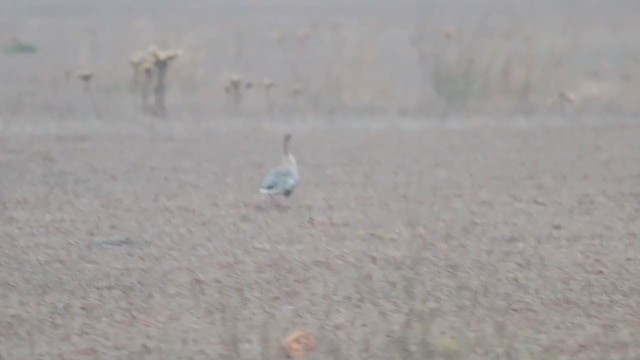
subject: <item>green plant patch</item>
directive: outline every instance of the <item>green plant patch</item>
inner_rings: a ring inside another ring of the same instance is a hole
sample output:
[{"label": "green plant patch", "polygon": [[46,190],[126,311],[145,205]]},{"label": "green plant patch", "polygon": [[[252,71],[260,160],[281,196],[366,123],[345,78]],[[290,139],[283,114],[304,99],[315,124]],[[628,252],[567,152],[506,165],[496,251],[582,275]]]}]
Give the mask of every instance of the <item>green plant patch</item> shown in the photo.
[{"label": "green plant patch", "polygon": [[32,54],[37,53],[38,49],[36,46],[28,43],[22,42],[16,42],[11,45],[6,47],[5,48],[5,53],[9,55]]}]

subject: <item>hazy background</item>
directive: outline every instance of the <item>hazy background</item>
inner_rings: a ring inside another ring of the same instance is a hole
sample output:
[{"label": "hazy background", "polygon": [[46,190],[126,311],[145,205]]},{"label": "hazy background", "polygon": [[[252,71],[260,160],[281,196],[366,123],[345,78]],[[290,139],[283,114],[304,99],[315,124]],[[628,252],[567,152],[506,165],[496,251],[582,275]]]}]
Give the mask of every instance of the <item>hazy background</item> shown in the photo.
[{"label": "hazy background", "polygon": [[[79,81],[66,79],[65,72],[82,68],[95,72],[93,93],[103,117],[130,117],[139,114],[138,96],[130,92],[132,70],[128,62],[129,55],[152,46],[182,49],[185,55],[171,64],[168,76],[168,108],[170,116],[217,117],[231,114],[223,87],[233,73],[257,85],[244,96],[239,116],[266,114],[263,78],[271,78],[276,84],[273,91],[274,114],[325,114],[346,113],[378,115],[444,115],[454,113],[482,115],[538,114],[542,113],[637,114],[640,77],[639,3],[632,1],[478,1],[196,1],[120,1],[98,2],[68,0],[64,1],[2,1],[0,29],[5,50],[0,71],[4,84],[0,99],[0,110],[4,116],[27,116],[34,114],[68,117],[85,117],[91,113],[82,97]],[[10,51],[16,40],[35,46],[35,53],[19,53]],[[296,100],[292,94],[297,87],[301,92]]]},{"label": "hazy background", "polygon": [[[302,0],[250,1],[160,1],[0,0],[0,359],[284,359],[283,340],[295,330],[304,330],[318,342],[308,360],[541,359],[640,359],[640,122],[640,1],[503,1]],[[143,109],[140,89],[134,87],[130,55],[151,48],[183,50],[167,69],[167,117],[158,117]],[[257,191],[266,173],[281,160],[283,133],[293,134],[291,149],[299,163],[301,180],[293,195],[278,208]],[[245,84],[236,108],[225,89],[234,75]],[[79,71],[95,74],[87,89],[78,77]],[[274,82],[269,105],[264,78]]]}]

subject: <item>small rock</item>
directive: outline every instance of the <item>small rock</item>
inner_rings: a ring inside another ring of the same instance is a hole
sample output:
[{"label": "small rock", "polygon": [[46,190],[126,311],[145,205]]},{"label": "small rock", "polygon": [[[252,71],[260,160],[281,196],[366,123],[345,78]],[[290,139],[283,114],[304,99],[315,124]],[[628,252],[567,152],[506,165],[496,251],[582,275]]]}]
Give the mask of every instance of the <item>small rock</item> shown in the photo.
[{"label": "small rock", "polygon": [[133,241],[127,237],[121,237],[123,238],[104,239],[96,240],[95,239],[94,244],[105,248],[109,248],[125,246],[131,246],[133,245]]},{"label": "small rock", "polygon": [[314,337],[310,334],[304,331],[298,330],[285,338],[283,342],[283,347],[286,355],[289,358],[296,360],[306,359],[309,353],[316,349],[316,341]]}]

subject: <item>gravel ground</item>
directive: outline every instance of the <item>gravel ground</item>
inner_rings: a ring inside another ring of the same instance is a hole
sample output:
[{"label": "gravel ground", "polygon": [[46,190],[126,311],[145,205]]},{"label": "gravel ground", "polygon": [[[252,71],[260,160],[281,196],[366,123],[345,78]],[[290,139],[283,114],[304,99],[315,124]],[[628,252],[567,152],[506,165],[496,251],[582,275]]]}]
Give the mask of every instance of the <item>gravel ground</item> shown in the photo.
[{"label": "gravel ground", "polygon": [[[356,119],[337,124],[245,122],[218,124],[163,121],[156,123],[5,123],[0,136],[0,359],[283,359],[280,341],[293,330],[302,329],[317,338],[317,347],[309,359],[639,359],[640,351],[640,125],[629,123],[507,126],[503,124],[430,125]],[[301,166],[301,184],[284,208],[276,208],[257,191],[266,170],[280,160],[280,136],[287,130],[293,134],[292,149]]]}]

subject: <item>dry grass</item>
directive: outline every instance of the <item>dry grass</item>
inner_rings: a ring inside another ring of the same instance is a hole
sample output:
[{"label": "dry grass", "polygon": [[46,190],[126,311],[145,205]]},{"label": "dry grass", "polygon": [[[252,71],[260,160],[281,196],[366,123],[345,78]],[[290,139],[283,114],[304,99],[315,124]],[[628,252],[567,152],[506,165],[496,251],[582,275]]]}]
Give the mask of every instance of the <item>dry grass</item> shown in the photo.
[{"label": "dry grass", "polygon": [[0,305],[2,355],[6,358],[154,358],[283,359],[282,341],[298,328],[314,336],[317,346],[308,359],[482,359],[638,357],[638,274],[639,267],[637,190],[638,127],[616,125],[513,128],[504,125],[462,128],[458,130],[412,125],[412,131],[401,130],[398,119],[387,119],[384,133],[365,118],[347,126],[296,125],[294,149],[301,166],[302,184],[285,211],[272,207],[256,190],[267,168],[278,155],[282,126],[263,118],[262,125],[166,121],[149,128],[123,121],[99,125],[80,122],[61,122],[43,128],[40,122],[4,124],[0,161],[5,173],[1,180]]},{"label": "dry grass", "polygon": [[[101,75],[93,90],[99,106],[106,113],[121,117],[139,112],[140,106],[121,106],[131,103],[124,88],[132,76],[121,60],[155,43],[164,48],[183,48],[184,54],[169,75],[171,100],[178,116],[186,113],[255,116],[271,113],[289,114],[304,113],[326,114],[341,113],[387,114],[391,112],[418,115],[466,113],[493,115],[536,114],[637,113],[638,81],[638,48],[633,42],[638,24],[628,16],[630,4],[612,4],[606,22],[593,20],[599,9],[586,5],[572,9],[570,16],[550,5],[523,4],[511,9],[498,0],[491,6],[464,16],[454,5],[421,11],[401,6],[389,10],[380,3],[371,8],[403,17],[401,21],[391,17],[385,21],[356,21],[347,17],[339,21],[326,16],[297,23],[292,20],[252,21],[250,25],[239,20],[234,23],[205,21],[197,16],[175,15],[170,25],[162,23],[158,8],[142,18],[116,18],[94,14],[96,25],[85,24],[78,18],[62,25],[43,17],[38,28],[25,27],[18,37],[27,38],[39,46],[39,52],[26,54],[6,54],[5,78],[22,85],[2,97],[2,108],[12,116],[35,112],[85,115],[64,92],[56,67],[81,63]],[[234,72],[253,83],[267,77],[282,85],[270,92],[266,107],[263,93],[242,97],[241,112],[234,106],[224,107],[226,95],[220,85]],[[141,56],[133,56],[134,85],[145,79],[139,71]],[[69,31],[65,38],[76,46],[68,46],[48,34]],[[557,94],[570,94],[573,103],[558,102]],[[34,71],[34,63],[49,58],[41,72]],[[277,15],[269,8],[260,10],[267,19]],[[9,26],[6,33],[16,33],[20,26]],[[227,16],[223,9],[218,16]]]}]

